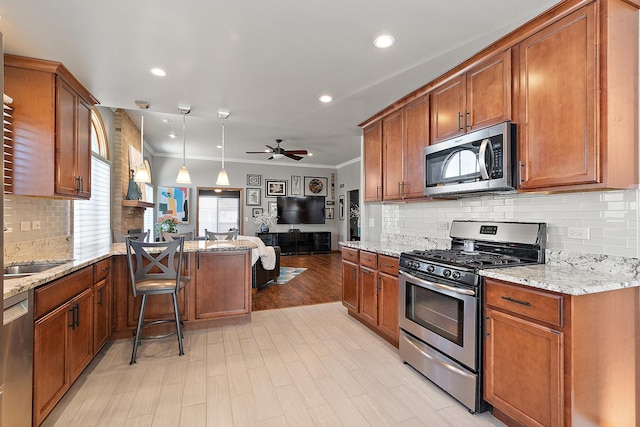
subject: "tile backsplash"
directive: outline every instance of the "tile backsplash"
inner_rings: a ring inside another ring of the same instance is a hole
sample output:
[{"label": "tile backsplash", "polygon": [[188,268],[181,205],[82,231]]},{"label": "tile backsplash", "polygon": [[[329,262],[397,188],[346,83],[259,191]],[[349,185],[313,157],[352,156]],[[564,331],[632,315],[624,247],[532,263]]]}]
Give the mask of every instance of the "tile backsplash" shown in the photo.
[{"label": "tile backsplash", "polygon": [[[639,190],[622,190],[616,191],[552,194],[526,194],[492,195],[454,200],[438,200],[426,202],[413,202],[381,205],[381,234],[383,238],[390,235],[407,235],[436,238],[448,238],[451,221],[455,219],[464,220],[490,220],[546,222],[548,226],[547,248],[551,250],[563,250],[572,252],[613,255],[638,258],[638,210]],[[567,231],[569,227],[589,228],[590,239],[572,239],[567,237]],[[380,211],[377,206],[367,206],[367,213],[375,215]],[[364,239],[377,240],[374,236],[363,235]]]}]

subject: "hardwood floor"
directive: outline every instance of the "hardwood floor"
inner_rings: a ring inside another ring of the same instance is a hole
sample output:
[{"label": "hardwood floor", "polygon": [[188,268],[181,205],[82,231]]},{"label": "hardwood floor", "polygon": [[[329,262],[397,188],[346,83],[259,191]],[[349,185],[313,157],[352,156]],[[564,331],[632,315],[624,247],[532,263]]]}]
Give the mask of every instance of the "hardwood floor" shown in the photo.
[{"label": "hardwood floor", "polygon": [[44,422],[42,426],[218,426],[366,426],[495,427],[504,425],[488,413],[472,415],[467,409],[399,359],[397,350],[348,315],[340,302],[253,312],[251,323],[185,332],[185,355],[179,357],[175,337],[142,343],[136,365],[129,365],[132,339],[109,342]]},{"label": "hardwood floor", "polygon": [[255,311],[341,301],[341,255],[338,251],[330,254],[287,256],[280,256],[281,267],[292,267],[306,268],[308,269],[285,284],[276,284],[270,285],[252,294],[252,310]]}]

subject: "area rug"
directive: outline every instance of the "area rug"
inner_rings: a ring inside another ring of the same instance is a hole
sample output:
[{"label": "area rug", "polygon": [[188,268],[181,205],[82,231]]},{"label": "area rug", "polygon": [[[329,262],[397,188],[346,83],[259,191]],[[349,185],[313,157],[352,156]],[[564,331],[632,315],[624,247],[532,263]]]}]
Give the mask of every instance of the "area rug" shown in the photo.
[{"label": "area rug", "polygon": [[306,268],[284,267],[280,267],[280,274],[277,281],[272,281],[272,283],[277,284],[282,284],[286,283],[298,275],[306,270]]}]

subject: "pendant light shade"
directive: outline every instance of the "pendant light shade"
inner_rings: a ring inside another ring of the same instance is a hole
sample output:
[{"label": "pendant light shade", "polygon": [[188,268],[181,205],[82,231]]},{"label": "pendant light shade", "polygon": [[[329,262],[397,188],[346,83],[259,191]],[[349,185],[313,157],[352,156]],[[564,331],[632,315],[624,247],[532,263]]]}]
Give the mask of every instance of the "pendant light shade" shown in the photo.
[{"label": "pendant light shade", "polygon": [[[141,163],[135,168],[134,175],[134,181],[140,183],[151,183],[150,173],[149,172],[144,161],[144,112],[141,115],[141,124],[140,128],[141,142]],[[149,104],[144,101],[140,101],[136,100],[135,102],[138,106],[140,108],[144,110],[149,108]]]},{"label": "pendant light shade", "polygon": [[216,180],[216,185],[222,186],[226,186],[230,185],[229,180],[227,173],[225,169],[224,161],[225,139],[224,124],[224,120],[229,117],[229,112],[223,111],[218,111],[218,117],[222,119],[222,168],[218,175],[217,182]]},{"label": "pendant light shade", "polygon": [[185,154],[186,146],[186,116],[190,111],[190,107],[181,105],[179,105],[179,109],[183,116],[183,163],[181,168],[177,176],[176,182],[182,184],[191,184],[190,175],[186,166],[186,158]]}]

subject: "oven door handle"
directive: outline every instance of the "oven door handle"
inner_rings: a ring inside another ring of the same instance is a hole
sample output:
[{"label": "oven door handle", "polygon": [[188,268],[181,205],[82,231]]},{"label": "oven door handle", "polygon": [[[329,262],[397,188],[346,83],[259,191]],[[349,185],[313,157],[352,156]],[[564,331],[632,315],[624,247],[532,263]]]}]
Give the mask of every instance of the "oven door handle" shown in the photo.
[{"label": "oven door handle", "polygon": [[410,274],[400,271],[399,274],[406,276],[411,279],[419,282],[427,286],[423,287],[427,287],[444,290],[459,294],[473,296],[477,293],[473,290],[451,286],[443,284],[433,282],[418,278]]}]

